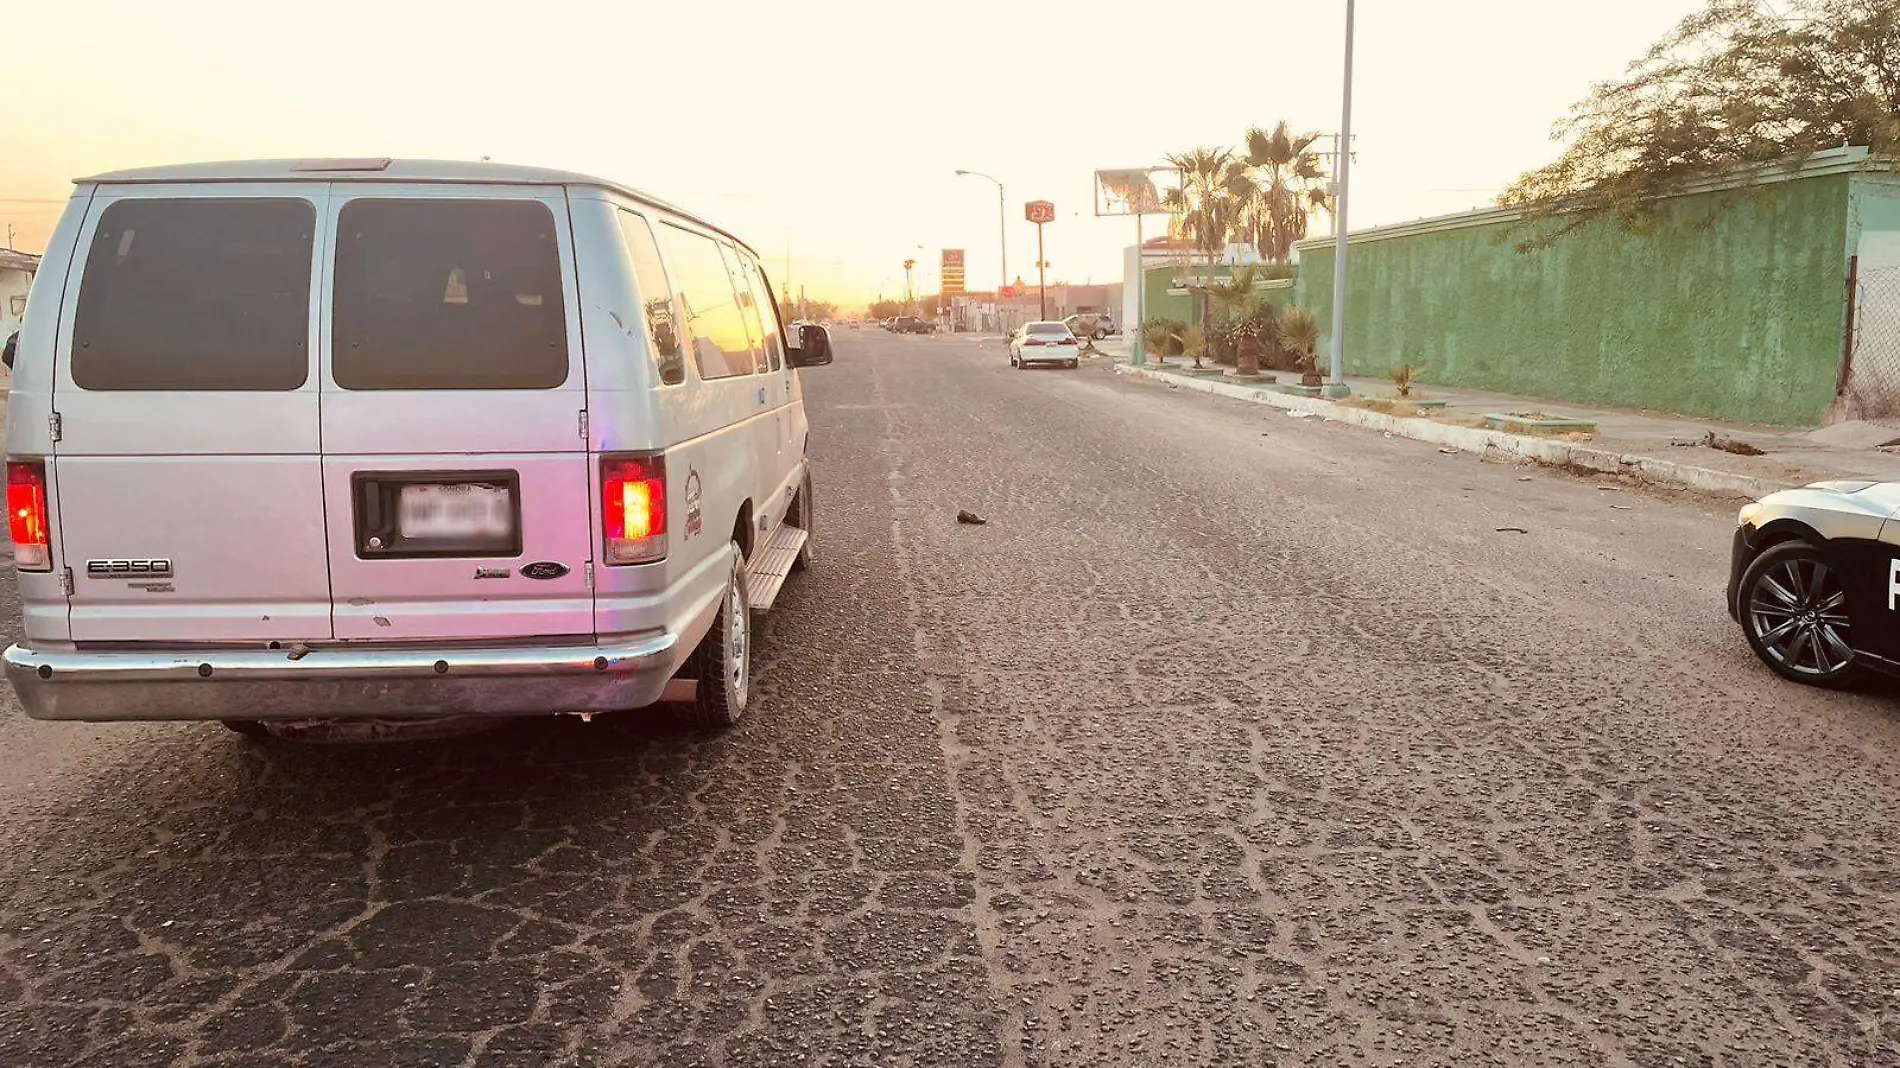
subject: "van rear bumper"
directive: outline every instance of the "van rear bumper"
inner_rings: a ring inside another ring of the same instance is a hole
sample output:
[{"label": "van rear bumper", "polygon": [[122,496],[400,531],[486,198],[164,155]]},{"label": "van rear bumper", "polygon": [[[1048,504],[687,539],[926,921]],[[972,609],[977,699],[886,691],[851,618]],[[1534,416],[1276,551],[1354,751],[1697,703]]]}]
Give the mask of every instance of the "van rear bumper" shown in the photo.
[{"label": "van rear bumper", "polygon": [[553,646],[378,648],[355,645],[315,647],[296,660],[288,650],[39,650],[16,644],[4,651],[5,673],[30,718],[73,721],[391,719],[623,710],[654,704],[688,652],[675,634],[655,633],[596,643]]}]

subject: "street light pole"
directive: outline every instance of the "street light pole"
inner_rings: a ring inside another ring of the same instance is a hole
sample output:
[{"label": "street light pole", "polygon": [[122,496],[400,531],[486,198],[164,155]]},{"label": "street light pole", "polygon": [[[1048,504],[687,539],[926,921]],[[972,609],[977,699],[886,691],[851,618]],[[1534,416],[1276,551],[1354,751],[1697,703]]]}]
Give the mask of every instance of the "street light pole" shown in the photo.
[{"label": "street light pole", "polygon": [[1336,192],[1337,235],[1335,253],[1329,392],[1343,393],[1343,344],[1345,324],[1348,236],[1348,197],[1349,175],[1352,152],[1351,118],[1353,43],[1355,1],[1346,0],[1346,20],[1342,117],[1337,154],[1338,188]]},{"label": "street light pole", "polygon": [[959,176],[971,176],[980,177],[991,181],[997,186],[999,206],[999,227],[1000,273],[998,289],[999,299],[1002,286],[1009,285],[1007,266],[1006,233],[1007,229],[1007,214],[1005,193],[1003,183],[990,175],[958,168],[955,173]]}]

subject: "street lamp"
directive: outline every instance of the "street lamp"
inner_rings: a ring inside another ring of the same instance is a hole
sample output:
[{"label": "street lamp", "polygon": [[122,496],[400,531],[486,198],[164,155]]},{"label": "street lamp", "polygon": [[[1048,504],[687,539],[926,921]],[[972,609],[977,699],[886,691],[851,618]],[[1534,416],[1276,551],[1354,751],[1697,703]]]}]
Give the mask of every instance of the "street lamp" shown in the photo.
[{"label": "street lamp", "polygon": [[1348,241],[1347,207],[1349,174],[1352,151],[1351,118],[1354,13],[1355,0],[1346,0],[1343,100],[1339,150],[1337,156],[1338,184],[1336,198],[1337,237],[1335,253],[1332,330],[1330,360],[1331,379],[1327,392],[1343,397],[1346,391],[1342,369],[1345,320],[1346,272]]},{"label": "street lamp", "polygon": [[973,176],[990,180],[997,186],[999,202],[999,242],[1001,274],[999,278],[998,293],[1000,298],[1001,288],[1010,284],[1007,269],[1006,235],[1007,215],[1003,182],[987,174],[961,169],[955,171],[956,176]]}]

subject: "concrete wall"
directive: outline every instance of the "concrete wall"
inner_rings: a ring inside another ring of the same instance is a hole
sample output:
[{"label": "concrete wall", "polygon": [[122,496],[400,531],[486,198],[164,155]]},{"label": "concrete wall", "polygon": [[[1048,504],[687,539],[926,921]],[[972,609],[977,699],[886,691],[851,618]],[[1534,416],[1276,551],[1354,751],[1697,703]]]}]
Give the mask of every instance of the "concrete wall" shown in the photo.
[{"label": "concrete wall", "polygon": [[[1520,236],[1503,212],[1473,213],[1353,234],[1349,255],[1346,373],[1378,376],[1405,359],[1428,366],[1427,383],[1739,420],[1796,425],[1818,424],[1834,396],[1843,348],[1850,173],[1836,172],[1767,184],[1741,195],[1710,191],[1670,199],[1653,234],[1626,235],[1612,222],[1592,224],[1540,252],[1520,254],[1510,244]],[[1329,349],[1334,243],[1327,239],[1301,243],[1296,300],[1314,311],[1322,326],[1321,354]]]}]

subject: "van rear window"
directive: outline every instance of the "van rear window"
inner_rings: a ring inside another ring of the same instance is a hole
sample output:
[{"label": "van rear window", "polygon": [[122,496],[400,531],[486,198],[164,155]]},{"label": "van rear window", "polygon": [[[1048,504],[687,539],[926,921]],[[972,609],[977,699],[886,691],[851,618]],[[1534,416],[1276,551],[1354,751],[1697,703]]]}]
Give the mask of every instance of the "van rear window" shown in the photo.
[{"label": "van rear window", "polygon": [[92,391],[291,391],[307,381],[310,286],[315,211],[310,202],[293,198],[138,198],[113,202],[102,214],[86,259],[75,312],[71,372],[75,385]]},{"label": "van rear window", "polygon": [[336,385],[350,390],[479,389],[549,389],[568,379],[566,316],[554,215],[545,205],[532,201],[489,199],[358,199],[344,206],[338,217],[331,351]]}]

